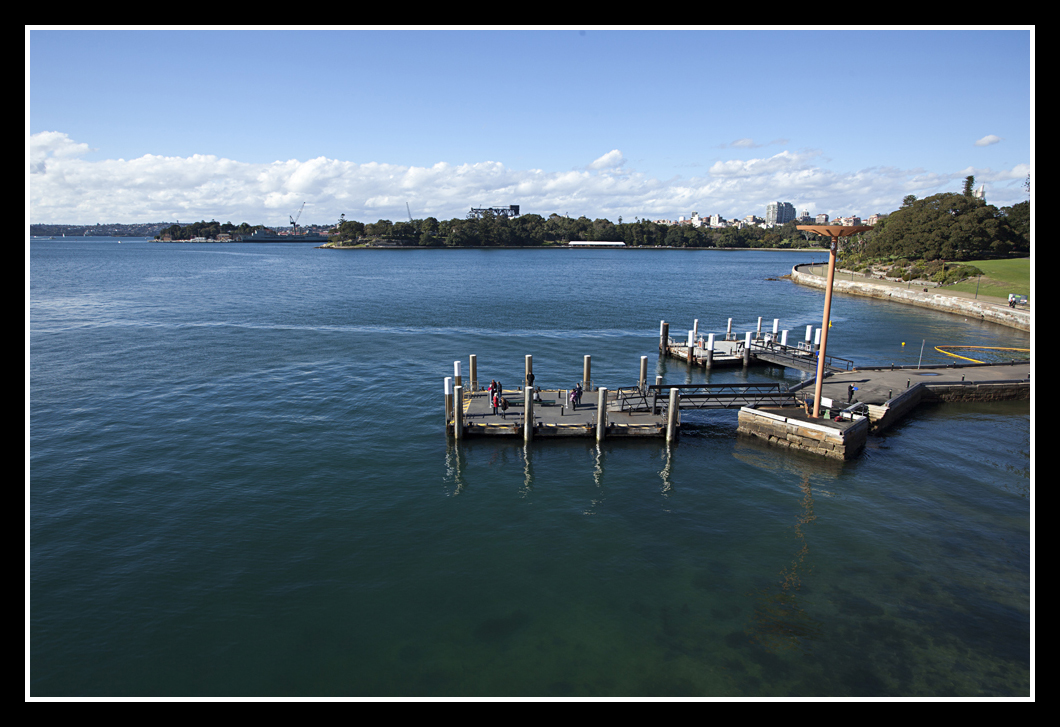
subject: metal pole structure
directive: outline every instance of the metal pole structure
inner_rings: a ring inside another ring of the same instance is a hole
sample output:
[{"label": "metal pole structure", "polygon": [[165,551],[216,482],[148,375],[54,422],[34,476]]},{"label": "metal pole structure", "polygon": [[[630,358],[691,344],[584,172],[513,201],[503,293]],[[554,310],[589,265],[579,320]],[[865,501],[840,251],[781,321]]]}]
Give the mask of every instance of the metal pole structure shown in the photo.
[{"label": "metal pole structure", "polygon": [[823,380],[824,364],[826,355],[832,293],[839,238],[873,229],[867,226],[833,226],[799,225],[797,229],[811,231],[830,238],[829,258],[822,328],[820,332],[821,336],[821,343],[818,355],[813,414],[813,418],[818,418],[820,414],[820,404]]},{"label": "metal pole structure", "polygon": [[583,355],[583,386],[588,390],[591,385],[591,355]]},{"label": "metal pole structure", "polygon": [[475,392],[478,388],[477,381],[477,357],[474,353],[469,356],[469,371],[471,392]]},{"label": "metal pole structure", "polygon": [[830,245],[829,262],[826,287],[823,319],[821,331],[821,344],[818,354],[817,371],[816,373],[813,418],[818,418],[820,414],[820,404],[823,382],[823,376],[832,294],[832,289],[838,244],[838,236],[832,236]]}]

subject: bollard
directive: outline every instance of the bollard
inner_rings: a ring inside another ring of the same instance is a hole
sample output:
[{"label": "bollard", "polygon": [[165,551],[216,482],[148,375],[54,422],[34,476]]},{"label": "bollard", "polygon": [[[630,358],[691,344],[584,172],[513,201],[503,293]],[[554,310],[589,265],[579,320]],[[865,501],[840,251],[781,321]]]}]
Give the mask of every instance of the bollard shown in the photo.
[{"label": "bollard", "polygon": [[706,366],[707,370],[712,368],[714,351],[715,334],[711,332],[708,336],[707,351]]},{"label": "bollard", "polygon": [[597,421],[597,441],[600,442],[604,440],[607,424],[607,416],[606,403],[607,389],[601,386],[598,390]]},{"label": "bollard", "polygon": [[587,390],[589,390],[591,383],[591,355],[584,355],[583,360],[583,387]]},{"label": "bollard", "polygon": [[679,394],[677,388],[671,388],[669,396],[669,406],[667,424],[667,433],[666,440],[668,445],[672,442],[675,437],[678,423],[678,404]]},{"label": "bollard", "polygon": [[454,435],[457,440],[463,439],[462,403],[463,387],[458,385],[454,387]]},{"label": "bollard", "polygon": [[748,366],[750,361],[750,352],[751,332],[747,332],[745,335],[745,341],[743,355],[743,366]]},{"label": "bollard", "polygon": [[453,378],[455,386],[462,386],[461,367],[461,361],[454,361],[454,374]]},{"label": "bollard", "polygon": [[524,442],[531,443],[533,436],[534,419],[533,410],[533,388],[527,385],[524,389]]},{"label": "bollard", "polygon": [[668,323],[661,321],[660,330],[660,342],[659,346],[660,354],[665,354],[667,349],[668,341]]},{"label": "bollard", "polygon": [[477,377],[477,355],[471,354],[469,358],[470,391],[474,392],[478,390]]},{"label": "bollard", "polygon": [[646,386],[647,374],[647,356],[642,356],[640,360],[640,369],[639,386],[642,392]]}]

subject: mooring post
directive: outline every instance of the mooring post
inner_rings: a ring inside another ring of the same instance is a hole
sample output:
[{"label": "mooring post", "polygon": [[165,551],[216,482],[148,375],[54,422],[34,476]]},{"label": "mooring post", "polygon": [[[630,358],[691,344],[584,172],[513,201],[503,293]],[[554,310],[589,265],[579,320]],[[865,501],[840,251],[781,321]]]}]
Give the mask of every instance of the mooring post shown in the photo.
[{"label": "mooring post", "polygon": [[743,366],[748,366],[750,361],[750,355],[751,333],[749,330],[745,335],[745,339],[743,355]]},{"label": "mooring post", "polygon": [[524,386],[524,442],[530,443],[533,436],[534,419],[533,406],[533,388],[530,386]]},{"label": "mooring post", "polygon": [[693,343],[698,339],[698,319],[694,319],[693,332]]},{"label": "mooring post", "polygon": [[773,337],[775,341],[779,330],[779,319],[775,318],[773,324]]},{"label": "mooring post", "polygon": [[588,390],[591,384],[591,355],[584,355],[583,360],[583,387]]},{"label": "mooring post", "polygon": [[445,423],[447,432],[448,432],[448,426],[451,418],[452,408],[452,377],[445,377],[444,382]]},{"label": "mooring post", "polygon": [[821,341],[822,329],[818,328],[815,332],[814,339],[814,349],[815,351],[819,350],[821,345]]},{"label": "mooring post", "polygon": [[812,324],[806,326],[805,342],[809,348],[812,338],[812,332],[813,328]]},{"label": "mooring post", "polygon": [[694,334],[695,333],[694,329],[688,331],[687,351],[686,360],[690,365],[693,361],[693,356]]},{"label": "mooring post", "polygon": [[660,330],[660,338],[659,349],[661,355],[665,355],[667,350],[668,340],[668,323],[664,321],[661,321]]},{"label": "mooring post", "polygon": [[782,347],[787,347],[787,339],[789,331],[784,329],[781,336],[781,343]]},{"label": "mooring post", "polygon": [[668,445],[673,441],[676,434],[676,430],[678,421],[678,404],[679,394],[677,388],[671,388],[669,396],[669,404],[667,424],[667,433],[666,440]]},{"label": "mooring post", "polygon": [[707,349],[706,366],[707,370],[712,368],[714,352],[714,348],[715,334],[711,332],[708,336]]},{"label": "mooring post", "polygon": [[642,356],[640,359],[640,366],[639,385],[641,392],[645,389],[647,377],[647,356]]},{"label": "mooring post", "polygon": [[662,375],[656,375],[656,389],[653,389],[651,410],[653,415],[657,414],[658,399],[659,391],[661,390],[662,380]]},{"label": "mooring post", "polygon": [[761,339],[762,318],[763,317],[759,316],[757,326],[755,338],[757,340]]},{"label": "mooring post", "polygon": [[471,391],[474,392],[478,390],[477,379],[477,355],[471,354],[469,358],[469,365],[470,387]]},{"label": "mooring post", "polygon": [[597,441],[600,442],[604,440],[607,424],[607,417],[606,402],[607,390],[604,386],[597,389],[598,396],[597,413]]},{"label": "mooring post", "polygon": [[524,377],[523,381],[524,385],[528,385],[530,381],[530,376],[533,372],[532,355],[525,355],[525,364]]},{"label": "mooring post", "polygon": [[459,385],[454,387],[454,436],[458,440],[463,439],[462,403],[463,387]]},{"label": "mooring post", "polygon": [[454,378],[453,376],[455,386],[462,386],[461,367],[461,361],[454,361]]},{"label": "mooring post", "polygon": [[726,337],[726,341],[732,340],[732,318],[728,318]]}]

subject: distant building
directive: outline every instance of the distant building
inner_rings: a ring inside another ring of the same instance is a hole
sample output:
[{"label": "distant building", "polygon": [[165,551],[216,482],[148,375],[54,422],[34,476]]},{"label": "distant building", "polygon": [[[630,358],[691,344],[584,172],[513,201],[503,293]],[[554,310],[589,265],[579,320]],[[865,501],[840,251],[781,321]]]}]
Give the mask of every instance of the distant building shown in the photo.
[{"label": "distant building", "polygon": [[794,206],[788,202],[775,202],[767,204],[766,222],[781,225],[791,221],[795,220],[796,214]]},{"label": "distant building", "polygon": [[520,209],[519,205],[511,205],[506,207],[478,208],[472,208],[469,214],[469,219],[481,218],[487,213],[491,213],[497,217],[514,217],[520,215]]},{"label": "distant building", "polygon": [[821,213],[816,216],[815,220],[815,224],[820,225],[827,225],[829,221],[829,214]]}]

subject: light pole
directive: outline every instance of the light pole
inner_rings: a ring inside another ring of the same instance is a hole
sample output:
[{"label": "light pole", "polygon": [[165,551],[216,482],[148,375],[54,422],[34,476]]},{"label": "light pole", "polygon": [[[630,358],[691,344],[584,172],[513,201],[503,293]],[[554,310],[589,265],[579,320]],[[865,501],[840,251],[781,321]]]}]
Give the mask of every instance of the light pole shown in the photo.
[{"label": "light pole", "polygon": [[829,263],[828,268],[823,319],[821,331],[821,343],[818,355],[814,400],[813,417],[818,418],[820,414],[820,406],[823,378],[824,365],[829,327],[832,293],[839,238],[870,230],[872,226],[816,225],[797,226],[797,229],[808,231],[830,238]]}]

